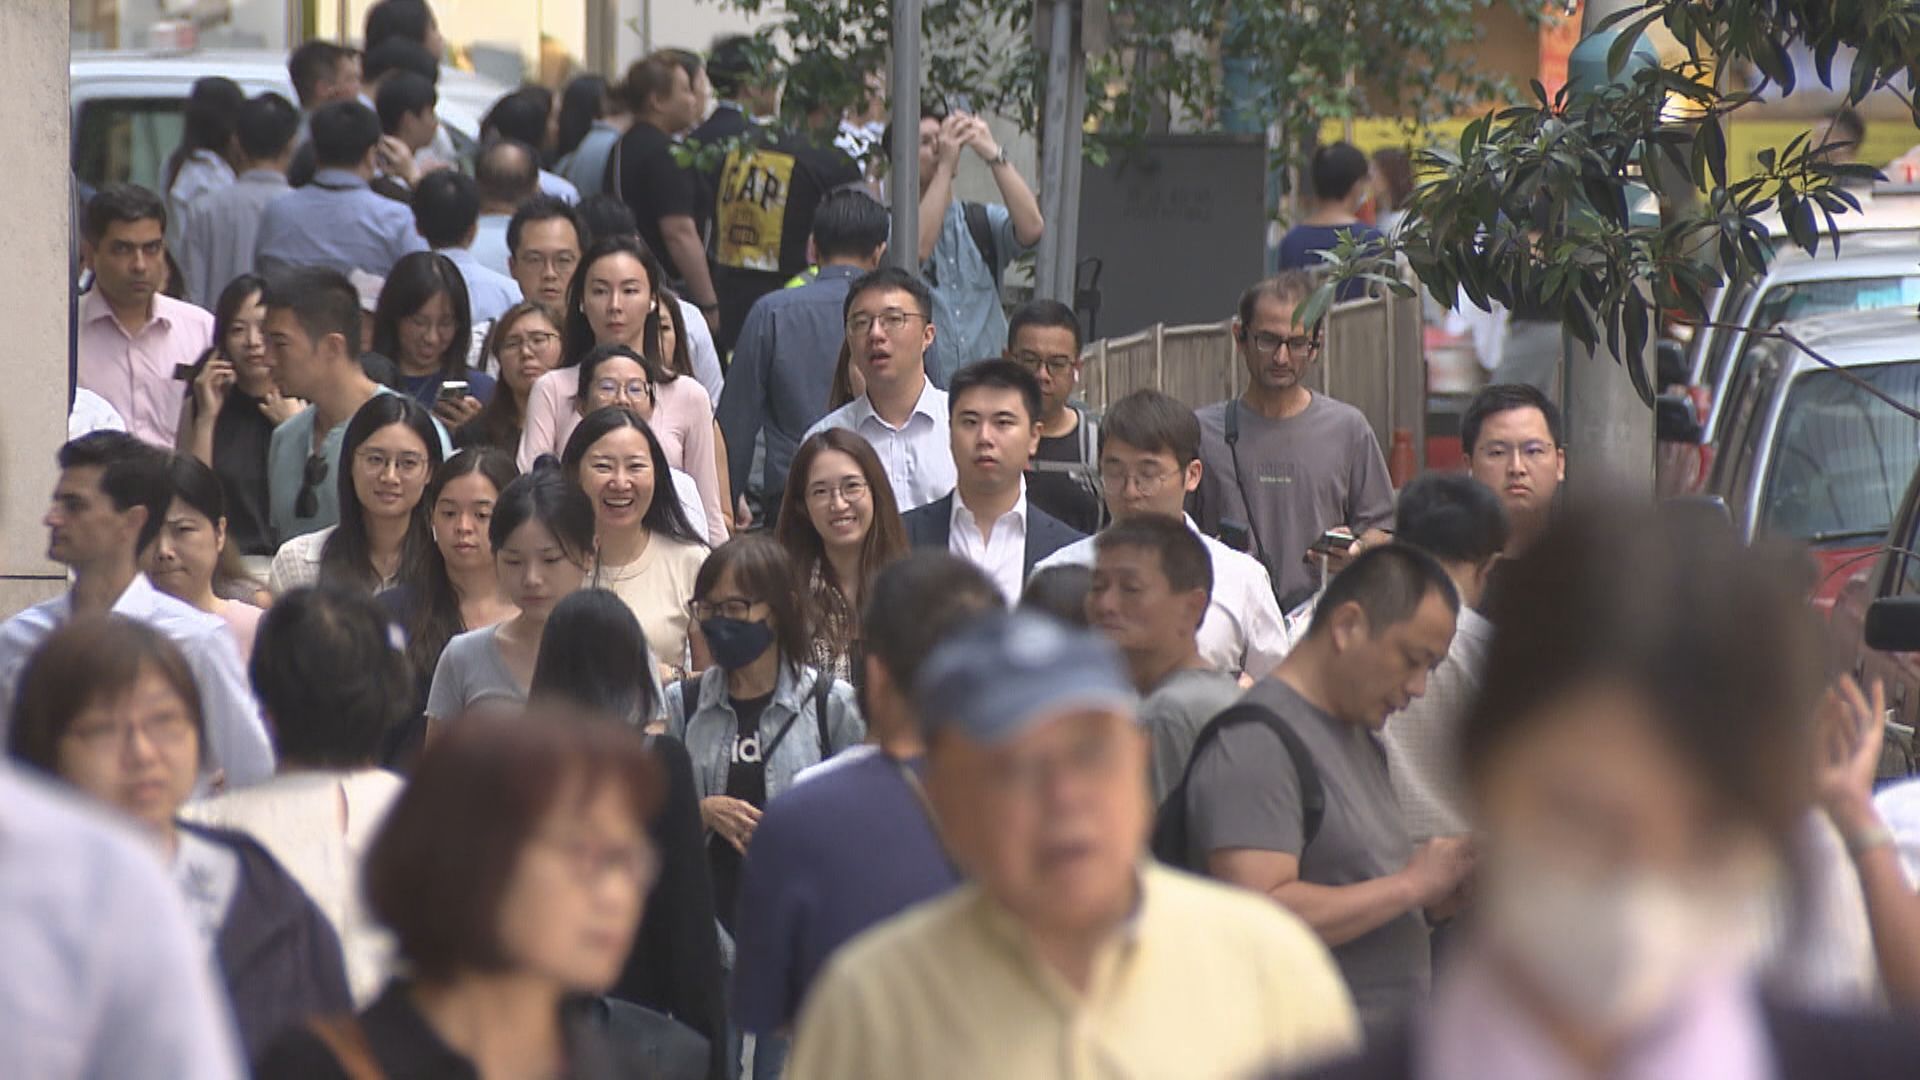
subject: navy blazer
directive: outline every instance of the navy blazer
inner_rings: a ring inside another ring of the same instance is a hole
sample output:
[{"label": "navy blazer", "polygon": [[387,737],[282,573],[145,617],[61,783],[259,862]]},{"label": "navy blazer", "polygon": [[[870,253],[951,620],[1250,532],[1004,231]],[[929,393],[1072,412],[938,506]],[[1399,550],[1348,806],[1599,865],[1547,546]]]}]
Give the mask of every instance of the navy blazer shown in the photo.
[{"label": "navy blazer", "polygon": [[[1062,547],[1084,538],[1084,534],[1040,510],[1029,497],[1027,506],[1025,545],[1023,556],[1022,579],[1030,576],[1035,565]],[[909,511],[902,518],[911,546],[950,550],[950,539],[955,492],[950,492],[942,498]]]}]

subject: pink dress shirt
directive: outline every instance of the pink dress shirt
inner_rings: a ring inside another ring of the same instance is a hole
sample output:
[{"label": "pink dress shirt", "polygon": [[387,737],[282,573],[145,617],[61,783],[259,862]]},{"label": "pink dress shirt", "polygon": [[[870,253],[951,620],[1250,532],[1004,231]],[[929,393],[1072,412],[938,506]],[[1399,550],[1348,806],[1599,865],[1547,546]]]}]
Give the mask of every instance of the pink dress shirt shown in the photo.
[{"label": "pink dress shirt", "polygon": [[193,365],[211,344],[213,315],[195,306],[163,295],[154,295],[150,321],[131,332],[119,323],[96,288],[83,296],[79,313],[77,383],[106,401],[122,416],[131,435],[172,451],[187,383],[174,380],[175,365]]},{"label": "pink dress shirt", "polygon": [[[657,386],[651,427],[661,443],[671,465],[693,476],[706,514],[708,542],[716,546],[727,539],[718,474],[712,405],[707,392],[698,381],[681,375],[668,383]],[[521,469],[526,472],[540,455],[550,453],[560,457],[568,439],[581,418],[576,406],[579,375],[577,366],[552,370],[541,376],[531,388],[518,456]]]}]

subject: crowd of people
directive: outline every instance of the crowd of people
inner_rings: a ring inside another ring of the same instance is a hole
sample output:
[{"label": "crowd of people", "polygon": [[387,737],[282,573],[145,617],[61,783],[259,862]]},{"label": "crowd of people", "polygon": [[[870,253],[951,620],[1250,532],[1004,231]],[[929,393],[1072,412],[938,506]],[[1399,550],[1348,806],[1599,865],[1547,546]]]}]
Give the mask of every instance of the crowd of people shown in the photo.
[{"label": "crowd of people", "polygon": [[[1205,404],[1140,389],[1095,412],[1078,395],[1084,340],[1074,311],[1043,300],[1004,310],[1000,276],[1045,230],[1034,195],[982,120],[960,112],[921,119],[918,272],[890,266],[888,214],[871,187],[880,132],[758,72],[744,40],[642,58],[623,81],[516,90],[493,107],[470,157],[455,153],[434,113],[442,41],[424,0],[383,0],[369,9],[363,50],[311,41],[288,61],[299,104],[202,79],[162,192],[110,184],[86,203],[75,410],[45,526],[70,587],[0,626],[0,1046],[26,1077],[939,1077],[1901,1077],[1920,1059],[1920,1034],[1878,1011],[1920,1005],[1920,906],[1874,798],[1880,693],[1828,680],[1791,559],[1693,514],[1561,508],[1568,449],[1555,401],[1524,382],[1482,389],[1461,419],[1465,474],[1425,474],[1397,491],[1361,412],[1309,387],[1322,332],[1296,319],[1316,280],[1297,268],[1248,286],[1231,323],[1245,392]],[[1323,207],[1283,248],[1295,262],[1330,244],[1368,196],[1366,159],[1336,146],[1314,163]],[[970,153],[1003,202],[962,202],[952,184]]]}]

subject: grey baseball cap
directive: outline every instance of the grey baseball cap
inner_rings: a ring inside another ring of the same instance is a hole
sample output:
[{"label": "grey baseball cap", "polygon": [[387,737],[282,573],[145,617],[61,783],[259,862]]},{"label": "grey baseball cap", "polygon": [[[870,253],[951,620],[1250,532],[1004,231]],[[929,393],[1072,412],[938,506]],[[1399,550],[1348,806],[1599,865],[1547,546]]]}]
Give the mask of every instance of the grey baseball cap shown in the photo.
[{"label": "grey baseball cap", "polygon": [[990,613],[968,623],[932,652],[916,679],[913,698],[924,730],[929,736],[944,729],[959,732],[979,742],[992,743],[1011,739],[1047,717],[1073,708],[1112,707],[1137,715],[1138,698],[1115,648],[1102,637],[1032,612]]}]

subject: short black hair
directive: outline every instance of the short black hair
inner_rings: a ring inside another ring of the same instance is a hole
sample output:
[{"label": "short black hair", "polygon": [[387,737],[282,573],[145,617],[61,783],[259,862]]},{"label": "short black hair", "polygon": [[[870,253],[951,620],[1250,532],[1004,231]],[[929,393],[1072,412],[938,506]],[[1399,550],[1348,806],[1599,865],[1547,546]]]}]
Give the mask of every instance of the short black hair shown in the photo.
[{"label": "short black hair", "polygon": [[402,71],[411,72],[436,83],[439,77],[439,61],[418,42],[405,38],[393,37],[368,50],[363,61],[363,78],[369,83],[381,81],[387,74]]},{"label": "short black hair", "polygon": [[268,161],[276,159],[286,152],[298,133],[300,118],[298,110],[281,95],[269,91],[254,96],[241,105],[236,121],[236,133],[242,152],[253,161]]},{"label": "short black hair", "polygon": [[491,140],[482,147],[476,159],[474,176],[481,196],[487,202],[518,205],[538,192],[539,171],[538,156],[531,146],[510,138]]},{"label": "short black hair", "polygon": [[476,181],[456,169],[439,169],[422,178],[415,189],[411,203],[416,228],[431,248],[438,249],[459,246],[476,226],[480,203]]},{"label": "short black hair", "polygon": [[164,202],[152,190],[130,183],[112,183],[101,186],[87,204],[83,233],[88,242],[99,243],[111,225],[156,219],[164,232],[167,225],[167,215]]},{"label": "short black hair", "polygon": [[135,554],[144,551],[157,538],[173,498],[173,487],[167,453],[124,432],[103,430],[93,432],[68,442],[57,451],[56,459],[60,470],[95,466],[102,470],[99,486],[118,512],[125,512],[137,506],[146,508],[147,516],[136,541]]},{"label": "short black hair", "polygon": [[584,197],[575,209],[575,221],[583,251],[604,238],[623,236],[631,237],[644,248],[644,242],[640,240],[637,220],[632,210],[619,196],[604,191]]},{"label": "short black hair", "polygon": [[542,86],[524,86],[503,96],[486,113],[481,124],[482,137],[498,137],[516,140],[529,147],[542,147],[546,140],[548,122],[552,114],[553,96],[551,91]]},{"label": "short black hair", "polygon": [[1357,603],[1367,618],[1370,634],[1377,636],[1388,628],[1412,618],[1428,595],[1438,593],[1451,611],[1459,612],[1459,597],[1450,577],[1434,557],[1410,545],[1394,542],[1365,550],[1328,584],[1317,605],[1308,633],[1311,638],[1328,631],[1334,611],[1349,603]]},{"label": "short black hair", "polygon": [[1162,571],[1172,591],[1181,593],[1199,590],[1211,596],[1214,580],[1210,554],[1203,541],[1181,519],[1157,514],[1144,514],[1114,523],[1094,536],[1095,552],[1102,553],[1118,548],[1137,548],[1157,553]]},{"label": "short black hair", "polygon": [[517,255],[524,229],[528,226],[544,221],[557,219],[566,221],[573,229],[577,242],[584,251],[586,244],[578,216],[573,206],[556,196],[541,194],[522,202],[513,214],[509,222],[506,233],[507,246],[511,255]]},{"label": "short black hair", "polygon": [[317,167],[357,168],[382,135],[379,117],[374,110],[356,100],[329,103],[313,113],[309,123]]},{"label": "short black hair", "polygon": [[912,686],[930,653],[959,627],[981,615],[1006,610],[1005,596],[977,565],[943,550],[915,549],[880,570],[867,591],[862,623],[868,655],[876,659],[902,693]]},{"label": "short black hair", "polygon": [[868,292],[892,290],[906,291],[913,297],[919,312],[931,324],[933,319],[932,294],[926,283],[914,272],[893,266],[885,266],[854,279],[850,285],[843,307],[843,321],[851,312],[852,306],[860,296]]},{"label": "short black hair", "polygon": [[1470,458],[1474,452],[1482,426],[1489,417],[1506,412],[1530,408],[1540,410],[1556,448],[1564,445],[1562,417],[1558,407],[1539,389],[1527,384],[1506,383],[1488,385],[1475,394],[1462,414],[1460,429],[1462,451]]},{"label": "short black hair", "polygon": [[1201,436],[1200,426],[1192,408],[1168,395],[1152,389],[1141,389],[1133,392],[1113,403],[1102,418],[1099,431],[1102,451],[1110,440],[1117,440],[1144,452],[1171,454],[1183,471],[1199,457]]},{"label": "short black hair", "polygon": [[848,188],[833,192],[820,202],[814,217],[811,233],[817,255],[822,262],[835,257],[868,258],[889,240],[891,221],[888,211],[879,201],[863,190]]},{"label": "short black hair", "polygon": [[706,70],[714,92],[723,97],[733,98],[743,89],[751,85],[756,75],[756,68],[752,37],[742,34],[730,34],[716,38],[710,47],[706,63]]},{"label": "short black hair", "polygon": [[1338,141],[1318,147],[1312,156],[1309,168],[1310,184],[1315,197],[1322,201],[1334,201],[1346,198],[1356,184],[1369,174],[1369,163],[1364,153],[1350,143]]},{"label": "short black hair", "polygon": [[435,20],[431,10],[425,0],[381,0],[368,9],[365,16],[363,41],[366,48],[372,50],[392,38],[405,39],[423,47],[429,30],[434,26]]},{"label": "short black hair", "polygon": [[1008,342],[1013,342],[1025,327],[1057,328],[1068,330],[1073,334],[1074,351],[1077,356],[1083,344],[1081,328],[1077,317],[1073,310],[1060,301],[1048,299],[1035,299],[1023,304],[1013,312],[1009,319]]},{"label": "short black hair", "polygon": [[966,393],[981,388],[1018,390],[1026,409],[1028,422],[1038,422],[1041,414],[1042,396],[1036,375],[1017,362],[1003,358],[990,358],[966,365],[952,375],[948,389],[949,415],[953,415],[960,407],[961,399]]},{"label": "short black hair", "polygon": [[1420,549],[1447,563],[1479,565],[1501,553],[1508,543],[1509,529],[1506,512],[1500,497],[1490,488],[1463,473],[1426,473],[1409,482],[1396,499],[1394,539]]},{"label": "short black hair", "polygon": [[385,608],[368,594],[341,586],[298,588],[279,597],[260,620],[249,664],[250,681],[272,729],[276,751],[283,761],[311,767],[352,768],[372,765],[389,730],[407,717],[413,693],[410,670],[395,640]]},{"label": "short black hair", "polygon": [[317,91],[318,83],[334,74],[341,64],[353,59],[353,51],[332,42],[321,40],[312,40],[301,45],[289,55],[288,68],[290,80],[302,105],[310,103]]},{"label": "short black hair", "polygon": [[541,636],[528,698],[536,702],[559,701],[621,723],[643,725],[651,721],[658,706],[649,661],[649,644],[634,612],[617,594],[603,588],[583,588],[561,599],[554,607]]},{"label": "short black hair", "polygon": [[383,134],[396,134],[403,117],[436,108],[438,100],[437,90],[432,82],[412,71],[397,71],[380,83],[375,103]]},{"label": "short black hair", "polygon": [[305,333],[315,343],[332,333],[342,335],[348,356],[358,356],[362,346],[362,321],[359,293],[347,278],[337,270],[321,267],[291,267],[269,274],[262,301],[267,309],[289,309]]},{"label": "short black hair", "polygon": [[1091,588],[1092,572],[1089,567],[1075,563],[1063,563],[1035,571],[1025,584],[1016,605],[1016,610],[1041,613],[1076,627],[1087,627],[1089,623],[1085,603]]}]

